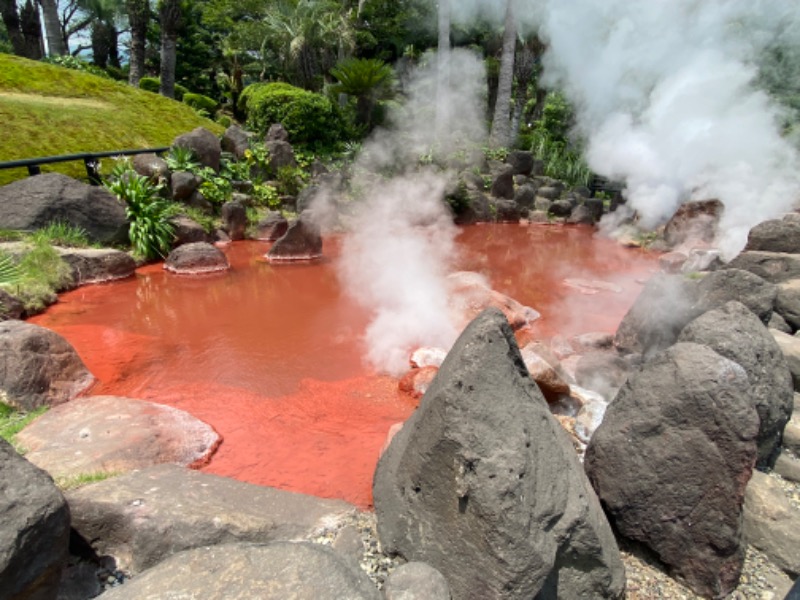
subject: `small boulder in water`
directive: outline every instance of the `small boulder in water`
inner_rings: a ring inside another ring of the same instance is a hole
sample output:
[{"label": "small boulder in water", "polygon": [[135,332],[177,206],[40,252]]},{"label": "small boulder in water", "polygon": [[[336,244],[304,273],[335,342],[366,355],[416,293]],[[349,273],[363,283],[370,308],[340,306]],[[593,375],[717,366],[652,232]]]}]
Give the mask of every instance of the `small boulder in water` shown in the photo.
[{"label": "small boulder in water", "polygon": [[196,243],[185,244],[171,251],[164,264],[164,269],[173,273],[193,275],[217,272],[228,270],[230,266],[226,256],[220,249],[209,243],[203,242],[194,242]]},{"label": "small boulder in water", "polygon": [[461,329],[487,307],[499,308],[504,314],[512,328],[516,330],[526,326],[539,318],[540,314],[532,308],[523,305],[512,298],[492,289],[485,277],[478,273],[462,271],[453,273],[446,278],[449,290],[449,303],[454,324]]},{"label": "small boulder in water", "polygon": [[277,240],[265,257],[271,262],[280,262],[303,261],[318,259],[322,256],[322,247],[323,243],[321,233],[319,228],[306,213],[302,213],[294,222],[290,224],[285,234]]}]

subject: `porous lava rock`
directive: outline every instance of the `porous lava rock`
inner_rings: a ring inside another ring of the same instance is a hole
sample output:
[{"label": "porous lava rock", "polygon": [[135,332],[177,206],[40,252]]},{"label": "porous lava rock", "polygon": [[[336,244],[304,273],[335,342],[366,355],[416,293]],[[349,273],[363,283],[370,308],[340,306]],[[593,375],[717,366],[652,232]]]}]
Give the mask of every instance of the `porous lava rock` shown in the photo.
[{"label": "porous lava rock", "polygon": [[217,172],[220,170],[221,151],[222,151],[220,139],[210,131],[202,127],[198,127],[190,132],[177,136],[172,143],[172,147],[182,147],[192,150],[200,164],[210,168]]},{"label": "porous lava rock", "polygon": [[385,600],[451,600],[450,589],[444,576],[431,566],[420,562],[409,562],[398,567],[390,573],[384,584],[383,590]]},{"label": "porous lava rock", "polygon": [[178,215],[170,220],[174,228],[174,236],[173,247],[176,247],[192,243],[202,242],[211,243],[213,236],[206,231],[202,225],[185,215]]},{"label": "porous lava rock", "polygon": [[724,211],[724,205],[718,198],[708,200],[690,201],[682,204],[665,226],[664,233],[664,239],[670,247],[695,244],[709,244],[714,242],[718,225]]},{"label": "porous lava rock", "polygon": [[174,553],[198,547],[239,542],[267,543],[275,541],[310,540],[326,528],[334,529],[355,513],[355,507],[341,500],[325,499],[242,482],[169,464],[163,464],[109,479],[66,492],[71,509],[73,528],[92,544],[97,554],[114,556],[119,567],[130,573],[138,573],[155,565]]},{"label": "porous lava rock", "polygon": [[247,215],[245,206],[241,203],[236,201],[230,201],[222,205],[221,212],[221,216],[223,223],[223,227],[232,241],[239,241],[245,239],[245,232],[247,225]]},{"label": "porous lava rock", "polygon": [[103,594],[104,600],[140,600],[147,598],[173,597],[178,598],[201,598],[205,600],[296,599],[321,599],[380,600],[381,594],[365,574],[350,567],[345,560],[332,550],[318,544],[277,542],[270,544],[230,544],[194,549],[174,555],[155,567],[132,579],[124,585],[109,590]]},{"label": "porous lava rock", "polygon": [[281,169],[287,167],[292,168],[297,166],[296,159],[291,144],[285,141],[267,141],[265,144],[269,152],[269,167],[271,172],[276,173]]},{"label": "porous lava rock", "polygon": [[530,151],[514,150],[509,153],[505,161],[511,166],[514,175],[521,175],[530,176],[534,168],[534,159],[533,155]]},{"label": "porous lava rock", "polygon": [[768,330],[780,347],[787,361],[788,366],[791,373],[795,392],[800,391],[800,338],[774,329]]},{"label": "porous lava rock", "polygon": [[778,284],[787,280],[800,278],[800,254],[790,254],[777,252],[747,251],[741,253],[728,263],[724,268],[734,268],[748,271],[772,283]]},{"label": "porous lava rock", "polygon": [[57,597],[61,572],[67,562],[70,527],[70,516],[66,501],[49,476],[19,455],[5,440],[0,439],[0,549],[0,597],[17,600],[51,600]]},{"label": "porous lava rock", "polygon": [[568,223],[575,224],[579,224],[594,225],[602,218],[604,209],[602,200],[594,198],[586,198],[577,206],[573,209],[568,219]]},{"label": "porous lava rock", "polygon": [[514,172],[513,168],[506,168],[496,176],[492,183],[491,190],[491,195],[495,198],[513,200],[515,195],[514,180]]},{"label": "porous lava rock", "polygon": [[252,133],[248,132],[236,125],[231,125],[225,131],[221,139],[221,147],[222,151],[231,153],[238,160],[242,159],[245,155],[245,151],[249,149]]},{"label": "porous lava rock", "polygon": [[495,307],[502,311],[513,328],[519,329],[531,323],[539,318],[540,314],[532,308],[523,305],[514,299],[491,288],[487,279],[479,273],[464,271],[449,274],[446,279],[448,294],[448,307],[451,313],[451,319],[458,329],[462,329],[482,311],[489,307]]},{"label": "porous lava rock", "polygon": [[170,252],[164,264],[164,269],[177,274],[190,275],[202,274],[225,271],[231,268],[226,256],[220,249],[207,242],[195,242],[178,246]]},{"label": "porous lava rock", "polygon": [[653,357],[631,376],[606,411],[605,418],[587,446],[584,467],[612,523],[619,533],[652,549],[663,563],[698,594],[715,598],[725,596],[737,586],[743,563],[742,522],[744,492],[756,459],[759,418],[750,398],[750,386],[744,368],[700,344],[679,343]]},{"label": "porous lava rock", "polygon": [[25,411],[30,411],[42,406],[54,406],[71,400],[92,384],[94,379],[72,346],[60,335],[43,327],[17,320],[0,321],[0,391],[2,402]]},{"label": "porous lava rock", "polygon": [[745,248],[746,251],[761,251],[800,254],[800,222],[795,218],[791,218],[767,220],[757,225],[750,230]]},{"label": "porous lava rock", "polygon": [[130,277],[135,273],[136,265],[135,261],[129,253],[109,248],[55,248],[59,255],[69,266],[71,270],[72,285],[77,286],[94,283],[100,283]]},{"label": "porous lava rock", "polygon": [[724,269],[704,274],[697,282],[697,293],[696,308],[698,314],[722,306],[730,301],[735,300],[740,302],[749,309],[766,325],[770,320],[777,295],[777,287],[773,284],[750,272],[737,269]]},{"label": "porous lava rock", "polygon": [[571,202],[566,199],[557,199],[552,202],[548,210],[548,214],[557,217],[568,218],[572,213],[573,207]]},{"label": "porous lava rock", "polygon": [[533,208],[536,198],[536,188],[533,184],[527,183],[518,187],[515,192],[514,200],[519,209],[529,209]]},{"label": "porous lava rock", "polygon": [[522,358],[529,373],[548,402],[556,402],[561,395],[569,394],[570,390],[569,383],[571,379],[561,366],[560,362],[554,354],[542,343],[533,341],[520,350]]},{"label": "porous lava rock", "polygon": [[519,221],[521,215],[520,210],[514,200],[499,199],[494,202],[495,212],[495,219],[497,222],[516,223]]},{"label": "porous lava rock", "polygon": [[323,244],[320,228],[312,219],[308,213],[303,213],[290,224],[285,234],[277,240],[265,257],[272,262],[285,262],[303,260],[313,260],[321,257]]},{"label": "porous lava rock", "polygon": [[446,577],[454,600],[496,598],[587,598],[621,598],[625,590],[624,571],[615,541],[565,432],[549,411],[546,402],[526,370],[511,328],[499,309],[487,309],[470,324],[456,342],[417,409],[393,439],[377,465],[373,489],[380,542],[387,552],[432,565]]},{"label": "porous lava rock", "polygon": [[705,313],[687,325],[678,338],[678,342],[691,342],[708,346],[719,354],[735,362],[745,369],[750,385],[750,399],[759,416],[760,426],[757,438],[758,450],[757,467],[772,467],[779,451],[782,432],[791,415],[793,407],[793,384],[787,362],[778,344],[755,315],[739,302],[732,301],[719,308]]},{"label": "porous lava rock", "polygon": [[178,409],[137,399],[109,396],[92,396],[80,398],[51,409],[18,434],[17,439],[27,450],[26,458],[55,477],[72,477],[88,473],[121,473],[162,463],[172,463],[184,466],[206,463],[222,439],[209,425]]},{"label": "porous lava rock", "polygon": [[774,310],[781,317],[789,324],[793,331],[800,329],[800,277],[782,282],[777,285],[777,293]]},{"label": "porous lava rock", "polygon": [[170,174],[169,167],[164,159],[153,153],[137,154],[132,158],[132,166],[135,172],[149,179],[152,183],[156,184],[162,181],[168,182]]},{"label": "porous lava rock", "polygon": [[90,241],[110,245],[127,242],[128,226],[124,204],[103,187],[89,185],[58,173],[49,173],[29,177],[0,187],[0,229],[34,231],[58,220],[83,229]]},{"label": "porous lava rock", "polygon": [[283,215],[276,211],[271,211],[257,224],[256,235],[258,240],[275,241],[284,235],[288,229],[289,225],[288,221]]},{"label": "porous lava rock", "polygon": [[171,174],[170,179],[170,185],[173,199],[177,201],[189,201],[193,193],[197,191],[202,181],[200,177],[192,173],[185,171],[176,171]]}]

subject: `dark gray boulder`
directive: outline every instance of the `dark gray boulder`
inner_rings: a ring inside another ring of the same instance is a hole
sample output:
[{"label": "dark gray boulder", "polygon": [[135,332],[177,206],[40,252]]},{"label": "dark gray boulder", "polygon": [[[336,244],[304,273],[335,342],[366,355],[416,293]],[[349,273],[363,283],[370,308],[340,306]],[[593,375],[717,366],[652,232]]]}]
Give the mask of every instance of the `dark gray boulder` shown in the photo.
[{"label": "dark gray boulder", "polygon": [[34,231],[56,221],[62,221],[83,229],[90,241],[110,245],[127,242],[128,224],[126,218],[124,204],[103,187],[92,186],[58,173],[48,173],[26,178],[0,187],[0,228],[17,230]]},{"label": "dark gray boulder", "polygon": [[281,141],[282,142],[289,142],[289,136],[288,132],[283,125],[279,123],[275,123],[270,126],[266,134],[265,138],[265,142]]},{"label": "dark gray boulder", "polygon": [[764,221],[750,230],[745,248],[746,251],[761,251],[800,254],[800,221],[793,218],[784,218]]},{"label": "dark gray boulder", "polygon": [[782,282],[777,285],[777,293],[774,310],[781,317],[791,326],[792,330],[800,329],[800,277]]},{"label": "dark gray boulder", "polygon": [[602,424],[595,432],[587,448],[584,467],[612,523],[621,535],[650,547],[670,570],[700,595],[717,598],[730,593],[737,586],[743,562],[742,523],[744,492],[756,459],[759,418],[749,397],[750,387],[744,368],[704,346],[690,343],[680,343],[657,355],[631,376],[607,410]]},{"label": "dark gray boulder", "polygon": [[301,213],[306,210],[311,209],[315,199],[322,193],[323,187],[316,185],[309,185],[299,192],[296,201],[295,206],[298,213]]},{"label": "dark gray boulder", "polygon": [[723,268],[734,268],[748,271],[772,283],[778,284],[786,280],[800,278],[800,254],[790,254],[777,252],[747,251],[741,253]]},{"label": "dark gray boulder", "polygon": [[244,239],[247,225],[247,214],[245,206],[241,202],[231,201],[225,203],[221,208],[221,216],[223,224],[223,228],[228,234],[232,241],[239,241]]},{"label": "dark gray boulder", "polygon": [[534,185],[527,183],[516,188],[514,199],[515,202],[520,209],[529,209],[533,207],[536,199],[536,188]]},{"label": "dark gray boulder", "polygon": [[506,168],[498,174],[492,182],[491,191],[491,195],[495,198],[513,200],[515,195],[514,180],[514,173],[513,168]]},{"label": "dark gray boulder", "polygon": [[120,568],[135,574],[154,566],[172,554],[193,548],[238,542],[268,542],[312,539],[326,528],[334,529],[355,513],[355,507],[343,501],[315,497],[242,482],[169,464],[161,464],[66,492],[72,514],[73,527],[84,539],[90,540],[97,554],[114,556]]},{"label": "dark gray boulder", "polygon": [[279,169],[286,167],[296,167],[297,165],[292,146],[287,141],[267,141],[265,145],[269,151],[269,167],[272,172],[276,174]]},{"label": "dark gray boulder", "polygon": [[420,562],[409,562],[398,567],[390,573],[384,584],[383,590],[385,600],[450,600],[451,596],[449,587],[444,576],[431,566]]},{"label": "dark gray boulder", "polygon": [[701,244],[714,242],[718,225],[724,211],[724,204],[715,198],[710,200],[690,201],[682,204],[666,225],[664,231],[664,240],[671,247],[687,244],[697,243]]},{"label": "dark gray boulder", "polygon": [[772,314],[777,294],[776,286],[766,281],[755,274],[737,269],[725,269],[706,273],[698,281],[696,307],[698,313],[720,307],[730,301],[735,300],[740,302],[753,312],[764,324],[768,323]]},{"label": "dark gray boulder", "polygon": [[581,203],[573,209],[568,219],[568,223],[573,224],[585,224],[592,225],[597,223],[603,215],[604,210],[602,200],[594,198],[587,198]]},{"label": "dark gray boulder", "polygon": [[220,168],[221,152],[221,143],[219,138],[209,130],[202,127],[198,127],[190,132],[176,137],[172,142],[172,146],[187,148],[193,151],[201,165],[209,167],[218,172]]},{"label": "dark gray boulder", "polygon": [[272,262],[281,262],[303,260],[313,260],[321,257],[323,242],[319,226],[315,223],[307,213],[302,213],[297,219],[290,224],[285,234],[275,242],[266,255],[267,259]]},{"label": "dark gray boulder", "polygon": [[46,328],[21,321],[7,320],[0,323],[0,389],[5,403],[28,412],[42,406],[54,406],[71,400],[93,383],[94,379],[72,346],[60,335]]},{"label": "dark gray boulder", "polygon": [[523,175],[527,176],[531,175],[534,168],[534,159],[533,154],[529,151],[516,150],[509,153],[505,161],[512,167],[514,175]]},{"label": "dark gray boulder", "polygon": [[277,542],[270,544],[231,544],[193,549],[175,555],[119,587],[113,588],[103,594],[103,600],[141,600],[147,598],[201,598],[205,600],[290,600],[380,600],[381,594],[365,574],[352,568],[332,550],[318,544]]},{"label": "dark gray boulder", "polygon": [[624,593],[624,572],[615,540],[565,433],[549,411],[546,402],[528,374],[508,322],[498,309],[487,309],[468,325],[449,353],[417,409],[393,439],[377,465],[373,487],[379,537],[386,552],[432,565],[446,577],[454,599],[517,598],[620,598]]},{"label": "dark gray boulder", "polygon": [[168,182],[170,177],[169,167],[164,159],[153,153],[135,155],[132,160],[132,166],[135,172],[149,179],[152,183],[156,184],[160,182]]},{"label": "dark gray boulder", "polygon": [[791,415],[793,406],[793,383],[787,362],[778,344],[756,316],[739,302],[732,301],[719,308],[705,313],[687,325],[679,336],[678,342],[692,342],[705,345],[744,368],[750,383],[750,399],[759,416],[760,426],[757,439],[758,451],[757,467],[772,467],[780,449],[782,432]]},{"label": "dark gray boulder", "polygon": [[179,215],[169,220],[174,226],[174,235],[173,248],[181,245],[199,242],[204,242],[209,243],[213,241],[213,236],[205,230],[203,226],[187,216],[183,215]]},{"label": "dark gray boulder", "polygon": [[550,200],[554,200],[558,199],[561,193],[561,189],[553,185],[544,185],[538,188],[537,194],[542,197]]},{"label": "dark gray boulder", "polygon": [[[573,208],[572,202],[566,199],[557,199],[552,202],[548,210],[549,214],[555,217],[567,218],[572,214]],[[541,193],[541,189],[538,191]]]},{"label": "dark gray boulder", "polygon": [[93,283],[100,283],[130,277],[135,273],[136,265],[135,261],[130,254],[118,250],[107,248],[56,248],[59,255],[70,267],[73,287]]},{"label": "dark gray boulder", "polygon": [[237,160],[243,159],[245,151],[249,149],[250,139],[253,134],[236,125],[232,125],[227,128],[222,137],[221,142],[221,147],[222,151],[231,153]]},{"label": "dark gray boulder", "polygon": [[273,241],[278,239],[284,235],[288,229],[289,223],[285,217],[276,211],[270,211],[257,225],[256,236],[258,240]]},{"label": "dark gray boulder", "polygon": [[469,224],[492,221],[492,216],[489,199],[483,192],[476,190],[467,190],[467,206],[457,216],[456,221],[460,224]]},{"label": "dark gray boulder", "polygon": [[60,578],[68,556],[70,521],[69,509],[61,493],[47,474],[24,459],[5,440],[0,439],[0,551],[0,597],[15,600],[53,600],[57,597]]},{"label": "dark gray boulder", "polygon": [[172,273],[188,275],[194,275],[225,271],[231,268],[225,255],[220,249],[209,243],[203,242],[196,242],[179,246],[170,252],[164,264],[164,269]]},{"label": "dark gray boulder", "polygon": [[202,182],[200,177],[192,173],[185,171],[176,171],[171,174],[170,179],[170,185],[173,199],[177,201],[188,201],[192,195],[199,187]]},{"label": "dark gray boulder", "polygon": [[521,215],[518,205],[512,200],[499,199],[494,202],[495,210],[495,219],[497,222],[516,223],[519,221]]}]

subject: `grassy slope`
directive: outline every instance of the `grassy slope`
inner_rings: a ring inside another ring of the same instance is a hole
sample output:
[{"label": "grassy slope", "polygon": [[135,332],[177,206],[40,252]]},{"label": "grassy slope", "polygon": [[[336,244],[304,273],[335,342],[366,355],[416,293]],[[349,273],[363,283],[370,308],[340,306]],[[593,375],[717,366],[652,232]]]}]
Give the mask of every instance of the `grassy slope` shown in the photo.
[{"label": "grassy slope", "polygon": [[[187,105],[107,79],[80,72],[0,53],[0,121],[2,128],[0,139],[0,161],[94,151],[108,151],[163,146],[168,146],[176,136],[201,126],[221,134],[222,127],[199,116]],[[78,178],[85,178],[85,172],[82,161],[43,166],[42,171],[59,171]],[[27,169],[0,170],[0,185],[27,176]],[[102,170],[107,173],[110,169],[106,160]]]}]

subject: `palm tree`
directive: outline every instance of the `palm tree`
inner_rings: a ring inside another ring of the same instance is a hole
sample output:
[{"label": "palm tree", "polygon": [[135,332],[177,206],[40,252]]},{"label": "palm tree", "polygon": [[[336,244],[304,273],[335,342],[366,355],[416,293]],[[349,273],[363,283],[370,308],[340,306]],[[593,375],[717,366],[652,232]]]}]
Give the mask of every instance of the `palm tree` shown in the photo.
[{"label": "palm tree", "polygon": [[15,55],[21,56],[25,56],[24,52],[26,47],[24,37],[22,33],[20,16],[17,7],[16,0],[0,0],[0,13]]},{"label": "palm tree", "polygon": [[389,98],[393,90],[394,74],[391,67],[379,59],[368,59],[350,58],[341,62],[330,71],[339,82],[331,87],[331,91],[356,97],[356,104],[357,124],[362,126],[368,131],[372,128],[377,104],[380,100]]},{"label": "palm tree", "polygon": [[147,28],[151,14],[149,0],[125,0],[125,10],[127,14],[130,28],[130,54],[129,85],[138,86],[139,82],[145,71],[145,56]]},{"label": "palm tree", "polygon": [[170,98],[174,98],[175,75],[178,34],[183,20],[183,8],[180,0],[161,0],[159,6],[159,17],[161,28],[161,45],[160,94]]},{"label": "palm tree", "polygon": [[41,9],[49,56],[54,56],[63,55],[67,53],[60,22],[58,10],[58,4],[57,0],[38,0]]},{"label": "palm tree", "polygon": [[502,51],[497,96],[490,138],[490,144],[495,147],[504,147],[509,145],[511,140],[511,97],[513,87],[517,32],[513,9],[513,0],[506,0],[506,8]]}]

